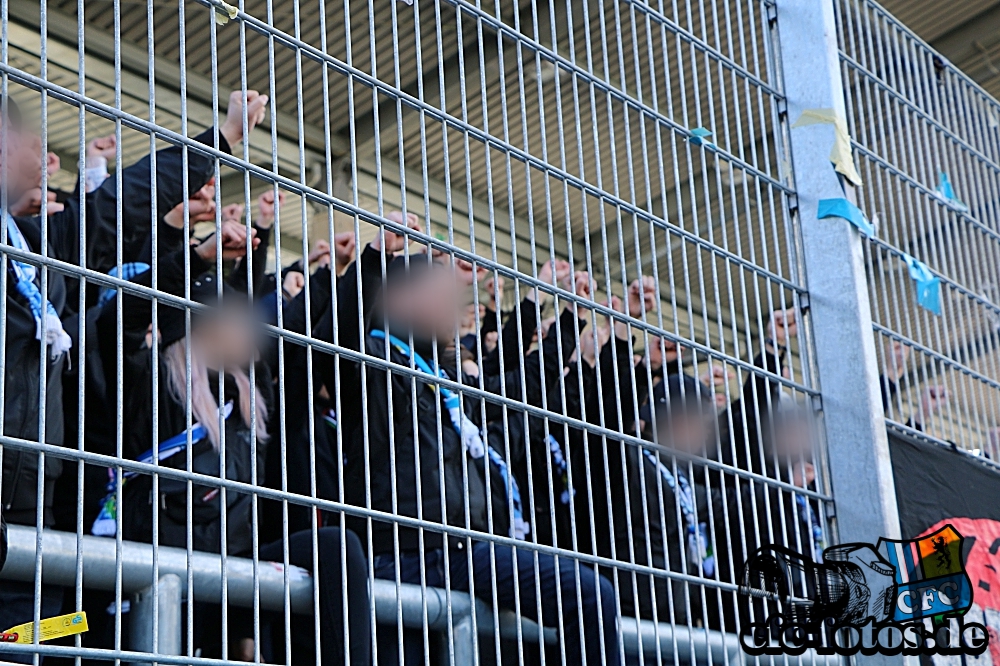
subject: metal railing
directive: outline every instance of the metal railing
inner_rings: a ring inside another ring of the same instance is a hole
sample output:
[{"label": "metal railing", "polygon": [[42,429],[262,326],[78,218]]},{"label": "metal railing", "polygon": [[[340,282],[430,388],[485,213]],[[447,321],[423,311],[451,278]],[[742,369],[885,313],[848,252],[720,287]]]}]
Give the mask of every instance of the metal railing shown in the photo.
[{"label": "metal railing", "polygon": [[[472,663],[476,649],[472,637],[472,612],[476,613],[481,640],[489,640],[493,628],[492,612],[481,600],[473,600],[466,594],[447,594],[444,590],[375,580],[370,593],[379,624],[391,625],[397,620],[397,609],[401,609],[404,627],[420,629],[426,624],[428,630],[445,634],[453,621],[456,662]],[[153,652],[153,587],[150,582],[153,571],[153,549],[146,544],[124,543],[119,564],[114,542],[87,535],[82,538],[85,586],[89,589],[114,591],[120,568],[122,592],[129,597],[131,651]],[[222,564],[220,556],[196,552],[191,560],[194,573],[194,586],[186,589],[188,559],[186,551],[162,546],[158,550],[157,610],[157,655],[181,655],[182,604],[189,599],[213,603],[222,599]],[[292,566],[286,595],[284,566],[270,561],[255,572],[254,561],[238,558],[227,559],[227,601],[237,607],[253,608],[256,601],[261,609],[281,611],[288,599],[293,613],[307,616],[313,612],[313,581],[308,571]],[[627,655],[676,653],[682,663],[702,663],[710,658],[714,662],[736,659],[739,648],[738,637],[704,629],[689,631],[687,627],[623,620],[622,641]],[[75,584],[76,536],[47,530],[42,537],[43,583],[70,587]],[[0,579],[30,582],[34,580],[37,542],[35,530],[22,526],[11,526],[7,560]],[[500,638],[515,641],[519,633],[526,642],[554,645],[557,641],[555,628],[541,628],[535,623],[517,616],[507,610],[499,613]]]}]

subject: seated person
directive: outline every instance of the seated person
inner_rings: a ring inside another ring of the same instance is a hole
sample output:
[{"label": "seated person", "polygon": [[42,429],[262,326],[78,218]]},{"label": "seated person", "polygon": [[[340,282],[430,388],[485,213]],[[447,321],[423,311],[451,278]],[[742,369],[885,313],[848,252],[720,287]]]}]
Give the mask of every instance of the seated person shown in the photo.
[{"label": "seated person", "polygon": [[[706,487],[706,468],[697,462],[697,457],[704,457],[715,437],[715,409],[710,389],[689,375],[671,374],[654,387],[650,407],[641,411],[651,423],[658,447],[626,445],[627,495],[614,506],[615,542],[618,559],[662,570],[710,579],[717,577],[717,553],[713,525],[722,518],[713,502],[715,494]],[[618,570],[622,613],[660,622],[690,623],[696,626],[716,625],[715,601],[709,588],[702,589],[681,581],[663,576],[634,574],[626,570]],[[682,455],[673,456],[666,448]],[[710,595],[707,605],[704,597]]]},{"label": "seated person", "polygon": [[[365,462],[346,478],[348,501],[375,510],[460,529],[520,537],[526,532],[515,484],[504,463],[502,443],[493,446],[477,419],[483,410],[476,399],[459,400],[457,393],[432,381],[433,375],[419,378],[341,357],[340,386],[365,387],[341,392],[341,424],[349,461]],[[587,663],[617,665],[619,656],[612,587],[591,568],[526,549],[372,519],[368,524],[376,577],[471,592],[489,604],[513,610],[558,630],[568,663],[582,663],[585,651]],[[346,272],[338,286],[339,345],[368,354],[420,372],[429,371],[453,381],[479,386],[479,380],[465,376],[457,363],[456,342],[461,309],[460,286],[450,267],[431,262],[425,253],[393,258],[388,255],[405,249],[405,238],[386,229],[362,254],[359,264]],[[405,632],[405,663],[423,663],[422,632]],[[392,216],[411,228],[420,228],[415,216]],[[358,325],[360,309],[365,322],[370,322],[363,333]],[[383,252],[387,263],[383,286]]]}]

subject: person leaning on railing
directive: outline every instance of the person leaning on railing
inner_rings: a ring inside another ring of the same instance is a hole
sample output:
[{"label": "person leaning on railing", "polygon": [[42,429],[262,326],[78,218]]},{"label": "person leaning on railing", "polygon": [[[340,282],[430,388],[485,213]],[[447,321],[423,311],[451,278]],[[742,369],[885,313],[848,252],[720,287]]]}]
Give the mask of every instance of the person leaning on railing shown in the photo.
[{"label": "person leaning on railing", "polygon": [[[86,268],[128,279],[146,270],[151,262],[153,229],[157,229],[159,256],[177,250],[184,242],[184,202],[187,198],[190,224],[215,220],[215,160],[195,149],[184,150],[179,146],[169,146],[109,174],[106,166],[118,153],[116,137],[112,135],[89,140],[86,150],[85,194],[86,208]],[[115,401],[108,399],[108,387],[115,387],[114,365],[106,377],[98,349],[95,326],[103,304],[115,294],[115,290],[90,280],[85,297],[85,311],[79,312],[78,282],[68,279],[63,314],[64,328],[73,340],[74,352],[81,347],[86,356],[83,362],[65,362],[63,384],[76,387],[80,368],[86,368],[84,402],[77,405],[77,391],[66,391],[63,397],[64,431],[72,433],[84,429],[87,451],[115,456],[117,432],[115,419],[97,417],[114,409]],[[218,149],[227,154],[243,140],[243,94],[237,90],[230,95],[228,112],[218,129],[210,128],[191,138],[194,145],[214,146],[218,133]],[[76,475],[65,475],[55,486],[55,527],[73,531],[76,525],[76,500],[78,492]],[[88,465],[85,469],[84,496],[84,521],[88,524],[94,519],[104,486],[103,469]],[[262,119],[267,97],[248,90],[247,121],[250,131]],[[64,201],[68,211],[79,207],[79,192]],[[81,317],[84,321],[85,339],[77,340]],[[117,195],[119,183],[122,191],[120,226]],[[74,248],[67,260],[77,262],[80,253]],[[156,186],[151,186],[151,171],[155,166]],[[118,266],[118,245],[121,249],[121,275]],[[187,181],[185,190],[184,163],[187,159]]]},{"label": "person leaning on railing", "polygon": [[[208,308],[191,311],[190,335],[186,335],[186,315],[182,309],[163,304],[158,307],[157,329],[153,331],[151,301],[123,291],[121,307],[122,344],[126,353],[122,377],[124,408],[123,452],[128,459],[149,461],[150,435],[156,427],[160,466],[185,470],[198,474],[248,484],[262,484],[266,475],[265,461],[270,438],[267,428],[274,402],[270,369],[259,361],[257,328],[249,298],[212,272],[219,248],[225,261],[244,257],[248,243],[259,248],[258,238],[240,220],[231,218],[222,223],[217,244],[215,233],[191,248],[184,247],[159,259],[158,288],[170,294],[184,295],[185,258],[191,275],[189,298]],[[154,510],[158,512],[158,544],[186,548],[198,550],[250,557],[254,538],[253,501],[249,493],[195,481],[189,497],[187,481],[161,475],[154,496],[151,476],[131,473],[123,481],[121,508],[113,492],[107,498],[106,510],[93,525],[95,534],[113,535],[115,512],[120,509],[123,539],[152,542]],[[320,613],[325,632],[323,664],[343,664],[344,617],[342,612],[339,529],[325,528],[317,534],[322,569],[314,577],[320,588]],[[196,605],[195,642],[202,655],[221,657],[219,604],[200,603]],[[356,582],[363,581],[364,564],[357,538],[349,534],[351,600],[360,638],[367,635],[367,591]],[[228,633],[234,653],[242,658],[254,657],[253,626],[249,609],[229,608]],[[98,336],[106,371],[116,363],[118,304],[108,300],[98,322]],[[289,536],[290,562],[313,571],[312,532],[306,531]],[[283,561],[282,542],[262,546],[258,554],[262,560]],[[355,636],[357,663],[367,662],[366,641]],[[154,418],[153,346],[157,346],[158,391]],[[137,285],[151,286],[151,269],[132,278]],[[189,402],[192,425],[187,426]]]},{"label": "person leaning on railing", "polygon": [[[503,280],[490,277],[483,282],[490,300],[480,321],[479,335],[464,335],[461,339],[464,372],[472,380],[481,379],[484,389],[536,407],[559,412],[561,403],[560,381],[576,349],[576,335],[586,324],[586,308],[573,309],[571,301],[563,300],[564,309],[558,318],[539,323],[539,313],[545,310],[549,295],[545,290],[529,287],[519,306],[510,312],[498,314],[498,289],[502,289]],[[547,425],[542,417],[528,412],[525,432],[525,413],[514,408],[503,409],[486,402],[487,435],[498,451],[509,450],[509,466],[519,488],[524,490],[524,521],[531,526],[532,538],[545,545],[554,545],[558,534],[563,536],[562,547],[569,547],[569,508],[564,490],[567,478],[564,455],[550,444],[555,441],[546,431],[561,429],[555,422]],[[571,265],[563,260],[544,261],[536,278],[544,285],[555,285],[588,298],[591,281],[585,271],[573,273]],[[456,260],[460,286],[473,288],[481,278],[473,273],[471,264],[463,260]],[[498,318],[503,327],[497,333]],[[471,325],[463,321],[463,328]]]},{"label": "person leaning on railing", "polygon": [[[285,490],[305,496],[337,501],[339,497],[340,477],[343,472],[343,457],[338,454],[337,431],[336,377],[323,377],[309,358],[318,358],[318,351],[292,341],[268,337],[261,352],[269,360],[275,386],[281,388],[276,393],[276,414],[284,414],[283,420],[276,418],[268,425],[274,440],[285,444],[269,447],[267,465],[270,470],[286,469],[288,474],[270,473],[265,482],[268,487]],[[354,233],[335,236],[334,250],[326,243],[316,243],[309,257],[275,274],[275,289],[280,272],[287,276],[280,290],[268,291],[260,298],[258,311],[266,321],[277,324],[278,307],[282,312],[282,326],[284,330],[304,335],[314,332],[335,299],[332,295],[335,271],[354,250]],[[276,502],[264,501],[261,506],[263,515],[261,539],[278,541],[286,528],[289,533],[310,528],[315,516],[320,524],[339,525],[339,518],[330,512],[317,512],[313,506],[288,503],[286,507]],[[308,290],[304,282],[309,264],[317,263],[317,268],[309,275]],[[287,512],[287,529],[283,521]]]},{"label": "person leaning on railing", "polygon": [[[720,437],[715,455],[721,462],[806,490],[817,491],[815,467],[816,450],[810,416],[806,407],[795,400],[792,393],[777,380],[762,373],[791,378],[787,362],[788,346],[797,335],[798,323],[795,309],[771,312],[763,350],[752,360],[757,372],[748,373],[740,397],[719,415]],[[791,548],[820,562],[825,544],[821,525],[822,507],[816,500],[771,484],[751,481],[745,477],[732,476],[725,479],[726,502],[730,505],[728,528],[737,572],[747,557],[762,546],[773,543]],[[733,602],[727,601],[727,614],[731,615]],[[735,508],[742,506],[742,516]]]},{"label": "person leaning on railing", "polygon": [[[592,433],[587,435],[590,465],[574,464],[574,499],[578,540],[582,548],[590,548],[589,536],[599,554],[631,565],[716,580],[720,547],[715,526],[720,522],[718,494],[706,483],[706,469],[698,460],[706,455],[715,437],[715,407],[711,390],[696,379],[682,373],[676,346],[665,344],[649,335],[647,354],[634,357],[629,325],[617,316],[602,327],[581,338],[582,370],[587,372],[583,396],[572,399],[587,406],[588,421],[635,437],[646,436],[658,446],[641,446]],[[634,572],[631,567],[607,568],[607,576],[617,576],[620,610],[623,616],[717,628],[722,624],[711,588],[701,589],[663,576]],[[624,315],[639,319],[656,308],[655,284],[650,277],[635,280],[628,288],[625,302],[614,295],[607,305]],[[578,443],[569,448],[575,462],[587,460]]]}]

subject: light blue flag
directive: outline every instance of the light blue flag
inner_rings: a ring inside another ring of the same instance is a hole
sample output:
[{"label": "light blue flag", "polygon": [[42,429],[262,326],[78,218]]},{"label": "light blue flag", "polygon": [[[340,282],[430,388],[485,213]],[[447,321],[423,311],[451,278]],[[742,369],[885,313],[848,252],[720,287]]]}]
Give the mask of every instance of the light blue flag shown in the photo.
[{"label": "light blue flag", "polygon": [[968,207],[962,201],[958,199],[949,178],[948,174],[944,172],[939,172],[939,184],[936,193],[938,197],[960,212],[968,212]]},{"label": "light blue flag", "polygon": [[704,141],[713,135],[711,131],[702,127],[691,129],[690,132],[689,141],[694,145],[699,146],[703,145]]}]

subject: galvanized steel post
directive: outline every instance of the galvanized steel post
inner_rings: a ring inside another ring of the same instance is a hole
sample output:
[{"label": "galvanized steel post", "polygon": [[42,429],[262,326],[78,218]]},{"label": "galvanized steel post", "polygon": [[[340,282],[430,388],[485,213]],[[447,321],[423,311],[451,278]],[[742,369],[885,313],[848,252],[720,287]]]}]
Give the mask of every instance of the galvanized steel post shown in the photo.
[{"label": "galvanized steel post", "polygon": [[163,655],[180,655],[182,647],[182,582],[179,575],[171,573],[160,576],[157,583],[137,592],[132,597],[130,611],[130,627],[131,649],[139,651]]},{"label": "galvanized steel post", "polygon": [[[833,124],[814,124],[790,130],[790,152],[798,197],[797,220],[801,227],[803,258],[809,295],[809,325],[812,331],[836,511],[836,529],[841,542],[876,542],[879,537],[899,538],[900,530],[878,375],[878,368],[860,231],[842,218],[817,219],[817,209],[820,199],[854,198],[853,186],[839,177],[829,159],[836,132]],[[781,0],[777,3],[780,67],[783,77],[789,123],[794,123],[807,109],[832,109],[841,119],[846,115],[833,8],[831,0]]]}]

